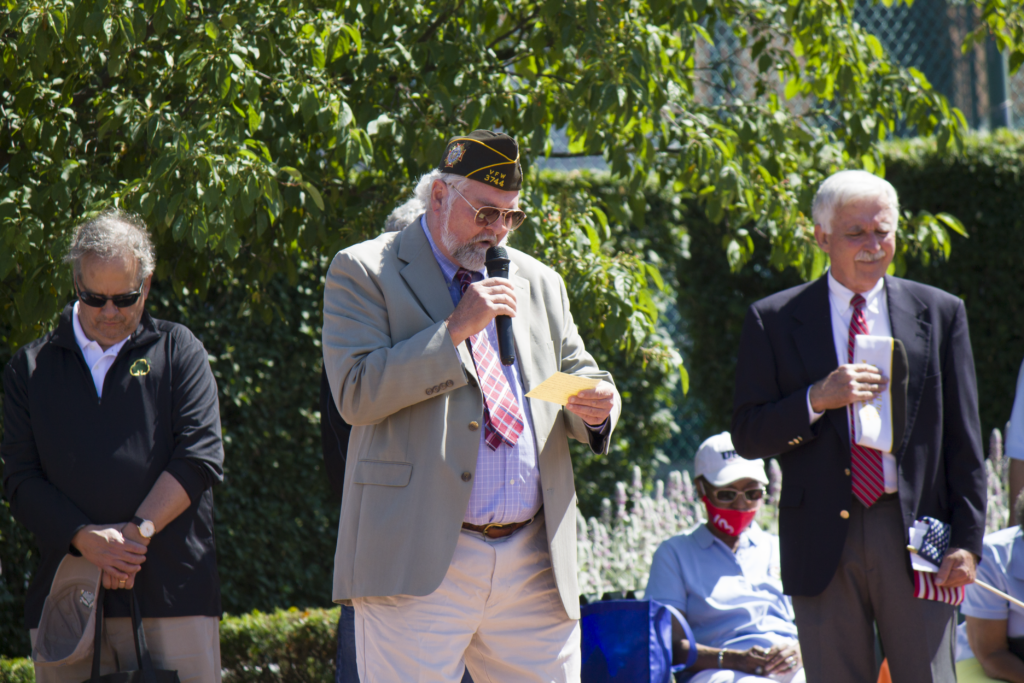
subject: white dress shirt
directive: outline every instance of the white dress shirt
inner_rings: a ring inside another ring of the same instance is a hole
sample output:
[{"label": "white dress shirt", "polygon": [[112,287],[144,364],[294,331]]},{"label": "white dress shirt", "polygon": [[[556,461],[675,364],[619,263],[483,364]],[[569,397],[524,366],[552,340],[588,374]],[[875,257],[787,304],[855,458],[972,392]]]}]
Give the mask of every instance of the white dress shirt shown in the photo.
[{"label": "white dress shirt", "polygon": [[127,338],[110,347],[104,351],[98,343],[89,339],[85,334],[80,321],[79,312],[80,302],[75,302],[73,309],[73,327],[76,340],[90,369],[98,397],[102,397],[103,384],[107,373],[121,349],[128,339]]},{"label": "white dress shirt", "polygon": [[[838,282],[829,271],[827,276],[833,337],[837,358],[840,365],[849,363],[849,330],[854,308],[850,303],[855,293]],[[881,278],[871,290],[862,294],[865,300],[864,312],[865,320],[869,334],[875,336],[891,337],[892,333],[886,295],[884,278]],[[898,489],[897,466],[895,456],[890,453],[882,452],[882,462],[885,493],[895,493]],[[825,412],[817,413],[811,408],[809,387],[807,395],[807,406],[811,425],[819,419]],[[850,433],[853,434],[853,426],[849,424],[849,409],[846,412]]]}]

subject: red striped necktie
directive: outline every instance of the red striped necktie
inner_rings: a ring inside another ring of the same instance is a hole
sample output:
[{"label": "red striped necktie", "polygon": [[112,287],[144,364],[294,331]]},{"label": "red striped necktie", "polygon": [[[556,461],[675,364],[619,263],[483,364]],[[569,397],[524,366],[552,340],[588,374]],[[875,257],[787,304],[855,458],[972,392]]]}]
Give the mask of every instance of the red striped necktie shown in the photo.
[{"label": "red striped necktie", "polygon": [[[851,465],[853,493],[865,507],[870,507],[884,493],[884,478],[881,451],[859,445],[855,441],[855,429],[854,404],[849,405],[851,449]],[[869,334],[864,313],[865,300],[859,292],[852,297],[851,304],[854,308],[849,330],[848,349],[848,358],[850,363],[854,363],[854,348],[856,334],[865,335]]]},{"label": "red striped necktie", "polygon": [[[484,416],[485,424],[485,440],[490,449],[496,450],[503,441],[510,446],[515,445],[524,428],[522,413],[505,375],[500,365],[485,328],[468,340],[473,357],[485,402]],[[460,268],[454,277],[460,284],[460,290],[463,295],[473,280],[473,272]]]}]

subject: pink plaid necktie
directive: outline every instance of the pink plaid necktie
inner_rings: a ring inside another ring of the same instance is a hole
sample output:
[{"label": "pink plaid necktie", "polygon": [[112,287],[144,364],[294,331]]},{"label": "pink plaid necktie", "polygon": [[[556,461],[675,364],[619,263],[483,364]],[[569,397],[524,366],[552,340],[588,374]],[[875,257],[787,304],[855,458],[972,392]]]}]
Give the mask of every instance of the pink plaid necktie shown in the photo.
[{"label": "pink plaid necktie", "polygon": [[[485,329],[469,338],[469,342],[485,402],[484,418],[485,422],[485,440],[490,449],[496,450],[502,441],[514,447],[524,427],[523,416],[502,369]],[[463,295],[473,280],[473,273],[460,267],[455,276]]]},{"label": "pink plaid necktie", "polygon": [[[849,407],[851,439],[851,467],[853,492],[865,507],[870,507],[884,493],[884,479],[881,454],[879,450],[858,445],[855,441],[853,403]],[[848,352],[848,361],[854,363],[854,354],[855,338],[857,334],[868,335],[868,330],[864,313],[865,300],[861,294],[854,294],[850,302],[854,309],[849,329]]]}]

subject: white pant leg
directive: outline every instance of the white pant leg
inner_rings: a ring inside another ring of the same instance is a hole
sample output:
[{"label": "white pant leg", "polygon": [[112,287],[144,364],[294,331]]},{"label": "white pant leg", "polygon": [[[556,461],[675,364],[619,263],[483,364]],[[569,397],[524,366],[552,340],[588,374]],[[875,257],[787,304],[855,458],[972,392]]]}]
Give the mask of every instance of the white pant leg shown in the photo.
[{"label": "white pant leg", "polygon": [[578,622],[568,619],[554,583],[542,516],[530,525],[503,539],[488,540],[477,533],[462,531],[449,569],[439,588],[427,596],[393,596],[354,599],[358,674],[362,683],[459,683],[467,665],[476,683],[516,683],[520,681],[570,683],[579,683],[580,659]]},{"label": "white pant leg", "polygon": [[[542,517],[509,538],[506,543],[494,545],[496,557],[491,595],[481,624],[466,653],[466,662],[475,683],[579,683],[581,670],[580,631],[579,622],[568,618],[557,589],[551,564],[546,531]],[[476,538],[477,543],[487,542]]]},{"label": "white pant leg", "polygon": [[480,623],[489,593],[495,553],[486,543],[476,542],[465,532],[460,534],[453,560],[440,586],[428,596],[407,596],[354,598],[357,670],[361,683],[460,683],[465,668],[464,654]]},{"label": "white pant leg", "polygon": [[698,672],[694,677],[690,679],[689,683],[805,683],[805,675],[803,667],[783,675],[774,675],[767,677],[753,675],[733,670],[711,669]]}]

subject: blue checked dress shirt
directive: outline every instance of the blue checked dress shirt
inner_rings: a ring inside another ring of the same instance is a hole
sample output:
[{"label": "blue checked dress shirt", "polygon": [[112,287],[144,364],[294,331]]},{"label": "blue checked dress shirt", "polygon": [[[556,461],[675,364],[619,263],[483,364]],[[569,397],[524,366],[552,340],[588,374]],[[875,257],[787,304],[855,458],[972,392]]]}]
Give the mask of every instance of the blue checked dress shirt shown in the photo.
[{"label": "blue checked dress shirt", "polygon": [[[496,450],[491,450],[485,442],[485,429],[480,429],[476,472],[464,521],[471,524],[512,523],[531,519],[540,509],[542,500],[536,442],[529,402],[525,400],[518,360],[511,366],[501,365],[510,388],[524,415],[524,428],[514,447],[502,442]],[[460,266],[453,263],[439,251],[426,225],[425,216],[420,222],[436,260],[443,273],[453,304],[457,305],[461,299],[460,284],[453,279]],[[498,349],[496,325],[493,319],[486,328],[492,347]],[[486,270],[474,274],[474,282],[484,279]]]}]

